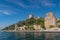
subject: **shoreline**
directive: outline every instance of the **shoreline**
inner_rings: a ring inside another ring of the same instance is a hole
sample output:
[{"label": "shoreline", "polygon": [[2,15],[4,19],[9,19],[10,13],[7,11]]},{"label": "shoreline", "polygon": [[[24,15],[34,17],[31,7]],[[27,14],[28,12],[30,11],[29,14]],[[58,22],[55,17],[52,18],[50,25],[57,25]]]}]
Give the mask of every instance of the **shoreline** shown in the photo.
[{"label": "shoreline", "polygon": [[38,32],[36,33],[43,32],[41,33],[45,32],[44,33],[46,32],[48,33],[51,32],[49,33],[54,32],[52,33],[59,32],[60,34],[60,30],[46,30],[48,31],[44,30],[27,30],[23,31],[25,30],[22,30],[18,31],[0,31],[1,32]]}]

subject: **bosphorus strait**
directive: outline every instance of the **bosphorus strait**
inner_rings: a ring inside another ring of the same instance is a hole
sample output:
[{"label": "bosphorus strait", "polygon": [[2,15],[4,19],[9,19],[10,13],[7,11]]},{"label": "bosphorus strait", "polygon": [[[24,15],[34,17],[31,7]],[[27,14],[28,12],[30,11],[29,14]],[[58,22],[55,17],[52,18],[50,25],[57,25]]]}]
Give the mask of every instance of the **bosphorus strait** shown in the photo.
[{"label": "bosphorus strait", "polygon": [[60,33],[52,33],[54,32],[49,33],[45,33],[33,32],[26,32],[24,33],[20,32],[22,33],[18,32],[0,32],[0,40],[60,40]]}]

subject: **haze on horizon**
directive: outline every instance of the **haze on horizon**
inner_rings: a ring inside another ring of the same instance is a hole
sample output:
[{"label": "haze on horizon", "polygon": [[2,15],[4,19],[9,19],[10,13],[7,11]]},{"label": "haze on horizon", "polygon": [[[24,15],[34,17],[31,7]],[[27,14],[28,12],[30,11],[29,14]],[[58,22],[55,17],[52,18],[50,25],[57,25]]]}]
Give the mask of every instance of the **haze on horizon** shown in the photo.
[{"label": "haze on horizon", "polygon": [[36,18],[38,16],[45,17],[46,13],[49,12],[55,12],[56,17],[60,17],[60,0],[0,0],[0,29],[1,29],[7,26],[15,23],[22,20],[27,19],[29,14],[32,13]]}]

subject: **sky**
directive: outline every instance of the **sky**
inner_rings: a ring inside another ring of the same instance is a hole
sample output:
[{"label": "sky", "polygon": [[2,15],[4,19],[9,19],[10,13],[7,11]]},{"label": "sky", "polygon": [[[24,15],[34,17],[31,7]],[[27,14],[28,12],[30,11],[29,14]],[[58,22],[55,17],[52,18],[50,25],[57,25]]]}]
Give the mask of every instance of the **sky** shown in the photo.
[{"label": "sky", "polygon": [[50,12],[54,12],[57,18],[60,17],[60,0],[0,0],[0,29],[4,28],[5,27],[18,22],[23,20],[27,19],[29,14],[33,14],[36,18],[38,16],[45,17],[46,13]]}]

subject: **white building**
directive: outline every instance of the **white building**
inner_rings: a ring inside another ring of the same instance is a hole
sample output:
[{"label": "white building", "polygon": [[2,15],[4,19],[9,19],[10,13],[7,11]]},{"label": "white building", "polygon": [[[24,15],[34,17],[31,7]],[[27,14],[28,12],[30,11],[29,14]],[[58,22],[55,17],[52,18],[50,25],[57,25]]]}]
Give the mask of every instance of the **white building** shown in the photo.
[{"label": "white building", "polygon": [[29,19],[33,18],[33,15],[31,13],[29,16]]}]

